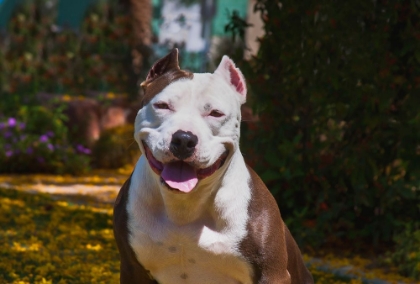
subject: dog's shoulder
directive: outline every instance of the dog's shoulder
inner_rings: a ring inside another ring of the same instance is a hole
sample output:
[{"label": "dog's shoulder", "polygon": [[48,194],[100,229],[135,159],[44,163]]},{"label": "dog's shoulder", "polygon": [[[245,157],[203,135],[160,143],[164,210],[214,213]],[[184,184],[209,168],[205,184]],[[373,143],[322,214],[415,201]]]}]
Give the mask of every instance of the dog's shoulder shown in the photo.
[{"label": "dog's shoulder", "polygon": [[283,278],[288,278],[287,265],[287,255],[284,236],[285,227],[275,200],[261,179],[254,170],[247,166],[250,176],[249,185],[251,192],[251,201],[248,205],[248,211],[247,234],[240,244],[240,249],[245,258],[252,264],[254,271],[254,278],[259,279],[264,276],[277,280],[280,274]]},{"label": "dog's shoulder", "polygon": [[120,270],[120,279],[121,283],[131,283],[136,280],[140,283],[151,284],[157,282],[152,279],[150,275],[138,261],[133,250],[128,241],[129,232],[128,227],[128,220],[127,205],[132,176],[130,176],[120,190],[114,204],[113,221],[114,236],[118,247],[121,259]]},{"label": "dog's shoulder", "polygon": [[264,183],[254,170],[247,166],[250,176],[249,184],[251,191],[252,200],[248,206],[249,220],[247,224],[247,236],[241,241],[240,248],[243,254],[254,267],[254,279],[270,279],[269,283],[273,283],[281,279],[286,279],[291,278],[291,283],[307,284],[314,283],[311,275],[305,266],[299,248],[291,235],[282,218],[276,201]]}]

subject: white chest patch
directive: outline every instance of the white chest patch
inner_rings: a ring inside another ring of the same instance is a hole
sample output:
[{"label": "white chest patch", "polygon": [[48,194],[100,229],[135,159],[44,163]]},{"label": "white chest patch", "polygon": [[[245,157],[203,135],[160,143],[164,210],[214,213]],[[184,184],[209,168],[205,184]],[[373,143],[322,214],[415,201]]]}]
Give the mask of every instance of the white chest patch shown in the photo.
[{"label": "white chest patch", "polygon": [[[249,175],[240,153],[234,157],[221,182],[220,188],[210,197],[206,203],[195,210],[193,206],[185,205],[190,214],[199,214],[200,216],[192,221],[182,225],[178,225],[169,219],[166,213],[166,207],[158,188],[154,187],[153,180],[147,177],[150,171],[144,158],[140,159],[132,176],[127,207],[128,215],[129,241],[140,263],[148,270],[155,280],[162,284],[217,284],[224,283],[229,284],[252,283],[252,269],[240,253],[238,246],[246,235],[246,224],[248,220],[247,208],[250,198],[250,190],[248,184]],[[202,210],[202,206],[208,206],[207,210]],[[188,204],[196,200],[187,200]],[[198,186],[197,190],[203,189]]]}]

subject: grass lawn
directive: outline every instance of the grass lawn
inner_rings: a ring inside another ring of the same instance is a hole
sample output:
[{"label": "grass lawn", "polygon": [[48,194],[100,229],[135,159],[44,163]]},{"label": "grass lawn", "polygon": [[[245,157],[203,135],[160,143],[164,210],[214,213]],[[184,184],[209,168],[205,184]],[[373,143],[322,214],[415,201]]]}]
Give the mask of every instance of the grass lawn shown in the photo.
[{"label": "grass lawn", "polygon": [[[34,194],[8,189],[0,189],[0,283],[119,283],[119,258],[112,231],[112,205],[99,203],[84,196],[82,202],[76,198],[68,199],[53,197],[42,193]],[[359,280],[342,279],[330,274],[311,268],[316,283],[326,284],[331,283],[364,283]]]},{"label": "grass lawn", "polygon": [[111,205],[97,206],[76,205],[66,201],[55,200],[44,194],[33,194],[7,189],[0,189],[0,283],[119,283],[119,258],[112,231],[112,212]]}]

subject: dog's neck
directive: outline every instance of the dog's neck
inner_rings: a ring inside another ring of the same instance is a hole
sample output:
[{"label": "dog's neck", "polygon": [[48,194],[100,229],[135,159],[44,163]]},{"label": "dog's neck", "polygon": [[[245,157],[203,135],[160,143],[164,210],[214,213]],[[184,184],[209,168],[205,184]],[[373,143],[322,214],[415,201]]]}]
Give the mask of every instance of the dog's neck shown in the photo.
[{"label": "dog's neck", "polygon": [[219,227],[223,226],[223,221],[216,216],[220,213],[217,207],[220,207],[218,195],[223,194],[220,191],[227,187],[227,182],[232,182],[232,179],[226,178],[230,175],[235,175],[231,171],[239,167],[229,167],[229,164],[244,164],[238,168],[244,168],[245,164],[242,155],[239,150],[236,150],[222,168],[211,176],[200,181],[196,188],[191,192],[187,194],[177,193],[172,192],[160,183],[160,177],[153,173],[145,158],[141,157],[136,167],[135,171],[142,172],[140,183],[135,190],[138,190],[138,199],[147,200],[148,210],[179,226],[193,223],[197,221],[204,222],[211,227]]}]

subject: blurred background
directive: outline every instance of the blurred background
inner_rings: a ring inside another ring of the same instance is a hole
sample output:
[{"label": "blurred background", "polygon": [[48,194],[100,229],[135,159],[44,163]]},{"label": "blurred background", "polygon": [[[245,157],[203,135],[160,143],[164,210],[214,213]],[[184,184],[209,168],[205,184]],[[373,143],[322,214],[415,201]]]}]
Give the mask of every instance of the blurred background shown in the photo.
[{"label": "blurred background", "polygon": [[138,110],[141,93],[139,86],[153,62],[175,47],[180,48],[181,68],[197,72],[212,72],[224,54],[231,56],[243,72],[248,84],[248,101],[243,110],[242,147],[245,158],[259,173],[279,202],[284,219],[300,244],[309,252],[316,253],[319,248],[341,251],[351,243],[351,250],[373,255],[383,255],[382,264],[392,264],[404,275],[420,279],[420,4],[419,0],[319,1],[211,0],[0,0],[0,148],[0,173],[29,173],[82,174],[94,168],[116,169],[134,163],[140,154],[133,139],[133,121]]},{"label": "blurred background", "polygon": [[[117,168],[139,157],[132,154],[137,150],[132,139],[132,124],[138,109],[141,92],[139,86],[153,63],[174,47],[180,48],[182,68],[197,72],[203,72],[214,69],[222,55],[232,48],[232,40],[226,28],[232,15],[238,19],[245,17],[252,4],[245,0],[229,1],[149,1],[109,0],[73,1],[61,0],[41,1],[0,0],[0,88],[1,100],[0,115],[3,138],[0,142],[6,151],[0,155],[0,172],[69,172],[77,174],[91,167]],[[255,36],[251,45],[255,45]]]}]

